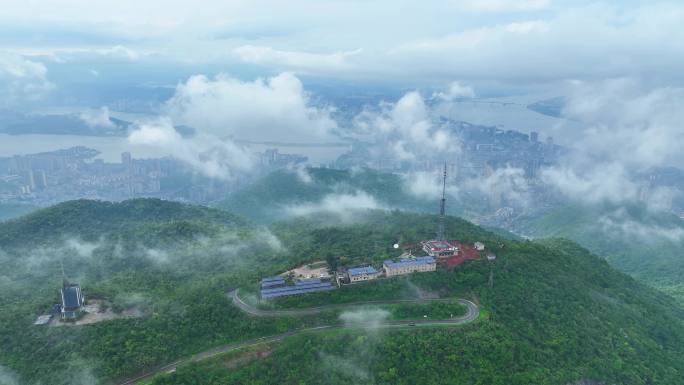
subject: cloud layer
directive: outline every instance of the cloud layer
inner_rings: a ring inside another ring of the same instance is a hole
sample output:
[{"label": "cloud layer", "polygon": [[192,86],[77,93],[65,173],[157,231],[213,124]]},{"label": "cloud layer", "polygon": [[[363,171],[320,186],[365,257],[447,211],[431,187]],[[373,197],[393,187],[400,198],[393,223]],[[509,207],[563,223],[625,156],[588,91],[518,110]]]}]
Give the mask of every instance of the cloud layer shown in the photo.
[{"label": "cloud layer", "polygon": [[146,122],[138,123],[135,129],[129,134],[128,141],[132,144],[166,149],[176,158],[185,162],[206,176],[223,179],[231,179],[238,173],[250,170],[254,166],[254,156],[244,148],[229,140],[222,140],[211,134],[201,132],[190,138],[183,138],[175,129],[170,119],[159,118],[161,119]]},{"label": "cloud layer", "polygon": [[326,196],[318,202],[312,202],[286,206],[284,209],[287,214],[293,216],[309,216],[319,214],[325,214],[332,215],[339,218],[343,222],[352,222],[359,214],[363,214],[365,211],[373,209],[382,209],[383,207],[374,197],[363,191],[357,191],[353,193],[340,193],[330,194]]},{"label": "cloud layer", "polygon": [[247,82],[223,75],[211,79],[203,75],[195,75],[177,87],[174,95],[166,104],[166,110],[175,123],[188,125],[221,138],[227,137],[239,140],[254,141],[307,142],[323,142],[335,140],[331,133],[336,129],[336,123],[330,116],[330,110],[312,106],[300,80],[292,73],[282,73],[273,77]]},{"label": "cloud layer", "polygon": [[371,106],[360,113],[353,121],[352,136],[375,143],[374,150],[379,152],[378,156],[386,156],[390,155],[396,160],[420,160],[420,157],[428,154],[432,157],[437,154],[456,154],[461,150],[457,138],[453,137],[449,131],[435,124],[434,117],[430,108],[426,105],[425,100],[419,92],[413,91],[405,94],[395,103],[382,102],[377,108]]},{"label": "cloud layer", "polygon": [[0,100],[0,107],[15,107],[26,101],[37,101],[54,88],[54,84],[47,79],[47,67],[40,62],[29,60],[19,55],[0,52]]}]

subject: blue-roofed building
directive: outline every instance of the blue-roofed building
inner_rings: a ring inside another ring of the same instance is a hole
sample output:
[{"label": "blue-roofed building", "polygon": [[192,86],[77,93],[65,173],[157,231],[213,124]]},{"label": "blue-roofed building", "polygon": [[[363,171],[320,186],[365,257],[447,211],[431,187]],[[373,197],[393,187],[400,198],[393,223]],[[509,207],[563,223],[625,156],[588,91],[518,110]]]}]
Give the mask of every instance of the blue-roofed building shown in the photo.
[{"label": "blue-roofed building", "polygon": [[61,290],[61,297],[62,301],[61,312],[61,317],[64,319],[72,319],[77,317],[83,309],[85,303],[85,299],[82,293],[80,286],[76,284],[65,284]]},{"label": "blue-roofed building", "polygon": [[414,257],[402,258],[397,261],[389,260],[385,260],[383,264],[383,268],[386,276],[388,277],[413,273],[416,272],[427,272],[436,270],[436,260],[431,256],[425,256],[421,257]]},{"label": "blue-roofed building", "polygon": [[376,279],[381,273],[371,266],[360,267],[350,268],[347,270],[347,274],[349,282],[352,283],[363,281],[367,281],[369,280]]},{"label": "blue-roofed building", "polygon": [[323,281],[319,279],[308,279],[295,282],[294,285],[284,285],[277,287],[262,287],[260,295],[262,299],[267,299],[285,296],[297,295],[315,292],[334,290],[337,287],[329,281]]},{"label": "blue-roofed building", "polygon": [[275,276],[273,277],[267,277],[262,279],[261,282],[261,289],[265,288],[276,287],[285,285],[285,281],[283,277],[279,276]]}]

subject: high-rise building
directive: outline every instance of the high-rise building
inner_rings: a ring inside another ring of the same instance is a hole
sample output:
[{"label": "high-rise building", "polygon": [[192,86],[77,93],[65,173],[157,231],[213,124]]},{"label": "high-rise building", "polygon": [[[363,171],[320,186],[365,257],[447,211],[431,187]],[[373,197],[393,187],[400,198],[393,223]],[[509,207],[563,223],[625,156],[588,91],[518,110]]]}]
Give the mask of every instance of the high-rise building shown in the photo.
[{"label": "high-rise building", "polygon": [[130,165],[132,161],[132,157],[130,152],[123,152],[121,155],[121,163],[124,165],[128,166]]}]

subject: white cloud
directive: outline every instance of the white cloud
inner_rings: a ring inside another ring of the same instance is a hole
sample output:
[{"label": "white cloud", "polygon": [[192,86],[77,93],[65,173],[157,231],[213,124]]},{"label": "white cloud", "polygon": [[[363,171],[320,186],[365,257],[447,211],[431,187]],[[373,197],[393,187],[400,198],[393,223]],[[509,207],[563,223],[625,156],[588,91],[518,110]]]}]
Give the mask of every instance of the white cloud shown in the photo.
[{"label": "white cloud", "polygon": [[467,86],[463,85],[456,81],[450,83],[445,91],[437,92],[433,94],[433,98],[438,99],[442,101],[450,102],[458,99],[469,98],[473,98],[476,96],[474,91],[472,87]]},{"label": "white cloud", "polygon": [[99,109],[95,110],[89,110],[82,112],[79,116],[80,119],[86,123],[89,127],[96,128],[115,128],[116,124],[110,120],[109,108],[105,106]]},{"label": "white cloud", "polygon": [[154,263],[159,264],[164,264],[168,263],[170,259],[168,253],[163,250],[145,248],[144,250],[144,254],[148,259]]},{"label": "white cloud", "polygon": [[684,89],[671,87],[652,88],[630,79],[619,79],[596,82],[574,82],[566,103],[564,114],[580,123],[580,129],[573,132],[565,132],[564,136],[573,150],[559,166],[542,171],[541,178],[566,196],[581,202],[596,203],[606,201],[615,203],[634,202],[643,202],[653,209],[668,208],[672,201],[674,192],[666,188],[650,188],[643,179],[643,175],[648,175],[654,167],[675,166],[684,168],[684,132],[681,128],[681,123],[684,119]]},{"label": "white cloud", "polygon": [[340,193],[336,193],[327,195],[319,202],[285,206],[286,213],[293,216],[309,216],[322,213],[334,215],[338,217],[344,222],[351,222],[358,214],[370,209],[381,209],[384,207],[376,201],[374,197],[363,191],[358,191],[352,194]]},{"label": "white cloud", "polygon": [[4,104],[17,104],[27,100],[31,101],[40,99],[48,92],[54,88],[54,84],[47,79],[47,69],[44,64],[35,61],[29,60],[19,55],[0,52],[0,97],[2,97]]},{"label": "white cloud", "polygon": [[598,203],[602,202],[621,203],[637,200],[639,195],[637,185],[630,179],[624,166],[618,163],[600,164],[590,169],[583,169],[576,165],[555,167],[542,170],[540,176],[544,182],[554,187],[568,197],[587,203]]},{"label": "white cloud", "polygon": [[5,385],[19,385],[19,380],[17,375],[12,371],[4,366],[0,365],[0,384]]},{"label": "white cloud", "polygon": [[[523,169],[507,167],[494,170],[486,175],[461,179],[456,183],[447,180],[446,193],[451,198],[461,200],[468,194],[475,194],[479,197],[485,197],[496,207],[505,206],[529,207],[532,202],[532,196],[528,180]],[[403,176],[404,186],[410,194],[427,199],[436,199],[442,194],[442,178],[441,171],[437,172],[411,172]]]},{"label": "white cloud", "polygon": [[121,45],[117,45],[112,47],[96,50],[96,52],[102,55],[107,55],[117,57],[122,57],[132,61],[138,60],[142,56],[139,52],[133,49]]},{"label": "white cloud", "polygon": [[463,10],[479,12],[506,12],[533,11],[548,8],[551,4],[550,0],[452,0],[455,6]]},{"label": "white cloud", "polygon": [[548,23],[544,21],[540,20],[534,20],[532,21],[515,22],[504,25],[504,30],[507,32],[522,34],[525,34],[535,32],[539,32],[543,33],[548,31],[550,27]]},{"label": "white cloud", "polygon": [[294,51],[288,51],[278,50],[268,47],[248,45],[238,47],[234,51],[241,60],[249,63],[289,70],[294,70],[302,72],[325,73],[331,73],[337,71],[348,70],[353,67],[349,59],[360,54],[362,50],[336,52],[331,54],[322,54]]},{"label": "white cloud", "polygon": [[465,182],[463,188],[470,191],[475,191],[487,197],[489,201],[499,206],[505,203],[507,206],[514,205],[525,207],[532,205],[532,197],[529,190],[529,183],[523,170],[519,168],[506,167],[494,170],[490,173],[481,177],[468,179]]},{"label": "white cloud", "polygon": [[[666,0],[618,2],[583,0],[564,1],[536,0],[462,0],[417,2],[408,0],[357,2],[295,0],[287,2],[271,0],[247,2],[204,1],[201,8],[180,0],[122,1],[102,12],[84,0],[58,0],[39,5],[8,2],[0,16],[0,38],[13,43],[12,49],[94,49],[139,61],[144,59],[143,51],[153,48],[164,69],[168,63],[209,63],[215,68],[228,65],[244,68],[245,63],[337,77],[380,80],[392,82],[443,81],[457,77],[468,82],[551,82],[569,78],[580,79],[639,75],[662,81],[681,81],[680,70],[684,58],[683,37],[684,8],[679,2]],[[234,32],[228,37],[216,38],[225,30]]]},{"label": "white cloud", "polygon": [[311,184],[313,181],[313,179],[307,168],[307,167],[299,165],[288,164],[286,170],[293,172],[299,181],[305,184]]},{"label": "white cloud", "polygon": [[390,314],[387,310],[376,308],[369,308],[343,312],[339,317],[345,324],[349,326],[369,328],[378,328],[383,325],[381,324],[389,318]]},{"label": "white cloud", "polygon": [[90,258],[93,256],[93,252],[98,248],[102,246],[101,242],[94,243],[80,240],[76,239],[68,239],[65,243],[66,247],[76,252],[80,256],[86,258]]},{"label": "white cloud", "polygon": [[207,176],[225,179],[230,179],[237,173],[250,170],[254,163],[251,153],[229,140],[222,140],[210,134],[199,133],[191,138],[183,138],[174,128],[171,119],[159,119],[151,122],[138,123],[136,129],[131,132],[128,139],[131,144],[161,148],[169,151],[176,158],[187,163]]},{"label": "white cloud", "polygon": [[673,3],[652,2],[630,7],[601,3],[561,6],[543,17],[537,16],[504,22],[491,20],[483,23],[476,23],[471,27],[405,41],[388,50],[393,66],[387,66],[387,73],[395,75],[394,69],[408,70],[441,78],[458,76],[462,80],[485,79],[502,81],[549,82],[565,79],[594,79],[603,77],[639,76],[665,81],[676,79],[682,81],[676,69],[684,60],[684,48],[670,43],[684,39],[684,31],[679,27],[684,20],[684,8]]},{"label": "white cloud", "polygon": [[271,78],[247,82],[221,75],[213,79],[200,75],[193,76],[185,83],[178,85],[175,94],[166,104],[166,110],[175,122],[191,126],[218,137],[228,137],[241,140],[258,141],[303,142],[324,142],[336,140],[333,131],[338,127],[330,115],[331,110],[312,106],[300,80],[291,73],[282,73]]},{"label": "white cloud", "polygon": [[684,228],[680,227],[670,226],[670,227],[645,223],[641,221],[630,219],[623,209],[607,215],[602,216],[598,222],[603,232],[623,237],[627,239],[637,239],[644,242],[649,242],[662,240],[666,240],[672,242],[679,242],[684,240]]},{"label": "white cloud", "polygon": [[389,153],[399,160],[415,160],[420,156],[427,155],[431,156],[458,153],[460,149],[457,139],[452,136],[449,131],[433,123],[432,111],[426,105],[422,96],[418,92],[414,91],[405,94],[395,103],[381,103],[378,110],[366,109],[354,118],[352,135],[361,138],[374,141],[376,145],[374,150],[378,152],[381,157]]},{"label": "white cloud", "polygon": [[684,167],[684,130],[681,125],[684,120],[684,88],[668,87],[651,88],[632,79],[614,79],[597,82],[575,82],[572,88],[563,112],[565,116],[582,122],[586,128],[580,132],[580,137],[574,136],[579,151],[618,161],[631,169],[644,168],[669,164]]},{"label": "white cloud", "polygon": [[[434,200],[441,196],[443,187],[442,175],[441,171],[435,172],[427,172],[421,171],[419,172],[413,172],[402,175],[405,188],[411,194],[418,197]],[[446,189],[446,194],[454,197],[458,197],[460,191],[457,185],[447,182]]]}]

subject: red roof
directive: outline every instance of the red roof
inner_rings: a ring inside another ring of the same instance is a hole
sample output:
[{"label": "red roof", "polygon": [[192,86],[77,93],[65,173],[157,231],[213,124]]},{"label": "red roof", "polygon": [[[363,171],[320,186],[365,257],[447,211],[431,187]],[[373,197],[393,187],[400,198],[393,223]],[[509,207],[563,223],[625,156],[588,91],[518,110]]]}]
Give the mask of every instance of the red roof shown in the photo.
[{"label": "red roof", "polygon": [[448,268],[452,268],[457,266],[467,260],[476,260],[480,258],[480,252],[471,245],[464,245],[458,242],[450,242],[460,248],[458,255],[452,256],[445,258],[440,258],[440,262],[444,263]]}]

